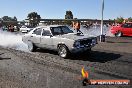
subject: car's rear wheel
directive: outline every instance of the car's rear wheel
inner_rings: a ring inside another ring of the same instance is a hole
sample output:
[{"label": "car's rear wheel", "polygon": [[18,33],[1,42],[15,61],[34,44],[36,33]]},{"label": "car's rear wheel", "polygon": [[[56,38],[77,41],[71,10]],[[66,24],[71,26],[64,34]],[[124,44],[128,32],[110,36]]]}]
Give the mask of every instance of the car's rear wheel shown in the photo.
[{"label": "car's rear wheel", "polygon": [[28,50],[32,52],[33,52],[38,48],[30,41],[27,42],[28,48]]},{"label": "car's rear wheel", "polygon": [[58,45],[58,52],[59,56],[63,58],[67,58],[68,57],[70,52],[69,52],[68,48],[64,45],[60,45],[59,47]]},{"label": "car's rear wheel", "polygon": [[114,35],[117,37],[121,37],[123,35],[121,31],[119,31]]}]

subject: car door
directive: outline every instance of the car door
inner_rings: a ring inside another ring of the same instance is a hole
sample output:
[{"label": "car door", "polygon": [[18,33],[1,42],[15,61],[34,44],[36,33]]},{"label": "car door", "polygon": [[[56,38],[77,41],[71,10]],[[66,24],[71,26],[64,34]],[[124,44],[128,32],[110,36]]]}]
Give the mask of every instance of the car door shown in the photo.
[{"label": "car door", "polygon": [[122,31],[123,35],[130,35],[131,33],[131,24],[129,23],[125,23],[123,26]]},{"label": "car door", "polygon": [[43,32],[41,38],[41,45],[43,48],[54,49],[53,46],[53,36],[50,31],[50,30],[47,29],[43,29]]},{"label": "car door", "polygon": [[30,36],[31,41],[37,46],[41,45],[40,44],[40,41],[42,33],[42,29],[40,28],[36,28]]},{"label": "car door", "polygon": [[132,36],[132,24],[131,22],[130,29],[130,36]]}]

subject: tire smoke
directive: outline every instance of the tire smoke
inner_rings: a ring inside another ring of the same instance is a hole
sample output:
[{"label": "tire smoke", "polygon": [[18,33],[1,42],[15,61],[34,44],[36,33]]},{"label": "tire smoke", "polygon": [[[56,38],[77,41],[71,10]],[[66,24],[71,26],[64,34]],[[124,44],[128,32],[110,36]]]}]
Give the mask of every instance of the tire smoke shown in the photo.
[{"label": "tire smoke", "polygon": [[24,43],[23,43],[22,39],[22,35],[8,32],[6,31],[2,31],[0,28],[0,46],[7,48],[11,48],[14,49],[28,52],[28,48],[26,44]]},{"label": "tire smoke", "polygon": [[[85,34],[97,36],[100,36],[101,34],[101,28],[99,27],[95,27],[87,28],[81,27],[81,31]],[[110,29],[110,27],[103,27],[103,35],[104,35],[112,37],[115,35],[111,34]]]}]

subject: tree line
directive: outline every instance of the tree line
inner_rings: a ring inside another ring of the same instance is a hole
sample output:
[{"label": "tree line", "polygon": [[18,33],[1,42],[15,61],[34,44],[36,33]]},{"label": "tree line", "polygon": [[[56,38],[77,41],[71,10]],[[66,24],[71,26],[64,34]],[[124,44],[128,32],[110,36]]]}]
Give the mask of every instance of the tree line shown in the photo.
[{"label": "tree line", "polygon": [[[41,16],[36,12],[32,12],[27,15],[27,19],[29,20],[29,25],[34,27],[38,25],[41,19]],[[2,16],[4,17],[0,18],[0,20],[3,25],[7,25],[12,24],[13,25],[17,25],[18,21],[17,23],[17,17],[16,16],[12,17],[6,16]],[[120,23],[124,22],[124,20],[131,22],[132,22],[132,17],[130,17],[126,19],[122,17],[117,17],[115,20],[114,18],[115,22]],[[72,11],[66,11],[65,19],[74,19]],[[71,24],[71,21],[67,20],[65,20],[65,23],[69,25]]]},{"label": "tree line", "polygon": [[126,18],[121,17],[117,17],[117,19],[115,19],[115,22],[118,23],[128,22],[132,22],[132,17]]}]

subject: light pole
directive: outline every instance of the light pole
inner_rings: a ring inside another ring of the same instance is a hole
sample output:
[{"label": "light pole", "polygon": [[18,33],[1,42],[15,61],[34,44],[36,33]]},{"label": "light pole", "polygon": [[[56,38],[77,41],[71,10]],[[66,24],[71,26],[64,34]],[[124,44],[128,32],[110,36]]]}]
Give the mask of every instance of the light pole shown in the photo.
[{"label": "light pole", "polygon": [[103,35],[103,18],[104,6],[104,0],[102,0],[102,9],[101,13],[102,11],[101,16],[102,16],[101,19],[101,33],[100,38],[100,42],[105,42],[105,35]]}]

